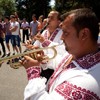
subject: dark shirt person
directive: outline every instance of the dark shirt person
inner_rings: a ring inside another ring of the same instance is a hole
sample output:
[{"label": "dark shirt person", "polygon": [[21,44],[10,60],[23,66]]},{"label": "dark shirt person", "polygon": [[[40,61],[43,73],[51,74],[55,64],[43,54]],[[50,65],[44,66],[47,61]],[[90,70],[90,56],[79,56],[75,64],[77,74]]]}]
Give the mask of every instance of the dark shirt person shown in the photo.
[{"label": "dark shirt person", "polygon": [[1,22],[0,23],[0,43],[2,47],[3,54],[2,57],[6,56],[6,52],[4,42],[5,35],[3,26]]}]

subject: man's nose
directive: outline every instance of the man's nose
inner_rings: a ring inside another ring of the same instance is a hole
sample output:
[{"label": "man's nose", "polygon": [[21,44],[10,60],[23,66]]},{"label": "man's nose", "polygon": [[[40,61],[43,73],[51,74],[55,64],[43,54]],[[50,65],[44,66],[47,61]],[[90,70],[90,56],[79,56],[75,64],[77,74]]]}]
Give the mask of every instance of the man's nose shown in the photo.
[{"label": "man's nose", "polygon": [[59,25],[60,28],[62,28],[62,21]]},{"label": "man's nose", "polygon": [[47,22],[49,23],[50,22],[50,18],[47,18]]},{"label": "man's nose", "polygon": [[51,22],[50,21],[49,17],[48,19],[47,17],[47,23]]},{"label": "man's nose", "polygon": [[61,40],[64,40],[64,33],[62,33]]}]

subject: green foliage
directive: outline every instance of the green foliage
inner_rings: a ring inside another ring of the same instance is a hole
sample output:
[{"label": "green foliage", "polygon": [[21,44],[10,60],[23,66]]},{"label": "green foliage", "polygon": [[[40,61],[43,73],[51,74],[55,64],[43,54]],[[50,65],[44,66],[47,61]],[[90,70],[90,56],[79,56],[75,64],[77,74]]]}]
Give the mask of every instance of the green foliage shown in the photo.
[{"label": "green foliage", "polygon": [[3,16],[8,15],[8,16],[12,14],[12,13],[16,11],[16,7],[15,2],[14,0],[0,0],[0,16]]},{"label": "green foliage", "polygon": [[48,13],[51,8],[49,5],[50,0],[16,0],[17,4],[17,8],[19,17],[22,19],[23,17],[27,18],[30,22],[32,15],[32,14],[36,14],[37,15],[37,19],[40,15],[44,15],[46,17]]},{"label": "green foliage", "polygon": [[56,1],[55,10],[57,10],[62,13],[63,13],[72,9],[79,8],[87,7],[93,9],[99,19],[100,19],[100,12],[99,14],[100,8],[100,0],[54,0]]}]

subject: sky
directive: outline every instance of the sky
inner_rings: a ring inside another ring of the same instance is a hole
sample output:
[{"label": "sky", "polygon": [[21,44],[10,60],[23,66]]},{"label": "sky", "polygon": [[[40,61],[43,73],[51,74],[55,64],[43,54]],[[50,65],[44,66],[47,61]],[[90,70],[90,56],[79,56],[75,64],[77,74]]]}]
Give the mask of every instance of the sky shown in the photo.
[{"label": "sky", "polygon": [[53,6],[54,6],[55,2],[55,0],[51,0],[50,5]]}]

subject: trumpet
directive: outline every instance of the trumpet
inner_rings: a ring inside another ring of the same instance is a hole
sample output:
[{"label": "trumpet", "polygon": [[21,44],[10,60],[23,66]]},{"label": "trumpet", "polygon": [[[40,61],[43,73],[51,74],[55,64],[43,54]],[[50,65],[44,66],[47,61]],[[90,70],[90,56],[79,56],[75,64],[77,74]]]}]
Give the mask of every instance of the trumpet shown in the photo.
[{"label": "trumpet", "polygon": [[49,24],[48,21],[45,26],[40,30],[41,35],[42,33],[45,29],[46,29]]},{"label": "trumpet", "polygon": [[[42,61],[48,61],[56,57],[57,53],[57,50],[54,48],[60,45],[53,45],[55,46],[41,48],[37,49],[35,49],[21,53],[17,54],[18,55],[13,55],[8,57],[0,58],[0,65],[2,65],[2,63],[6,61],[10,61],[10,67],[16,69],[17,69],[22,66],[19,62],[20,59],[17,59],[17,62],[13,62],[11,61],[19,57],[20,58],[26,55],[31,54],[36,54],[37,52],[45,50],[50,49],[54,52],[54,55],[51,57],[49,57],[47,56],[42,59]],[[34,58],[33,56],[32,58]]]}]

